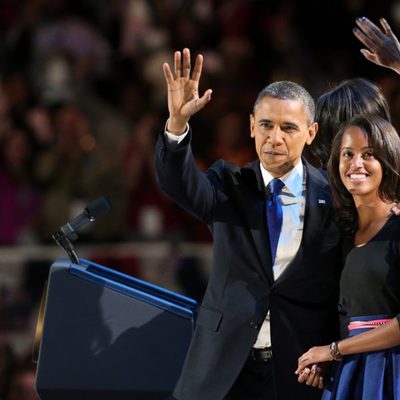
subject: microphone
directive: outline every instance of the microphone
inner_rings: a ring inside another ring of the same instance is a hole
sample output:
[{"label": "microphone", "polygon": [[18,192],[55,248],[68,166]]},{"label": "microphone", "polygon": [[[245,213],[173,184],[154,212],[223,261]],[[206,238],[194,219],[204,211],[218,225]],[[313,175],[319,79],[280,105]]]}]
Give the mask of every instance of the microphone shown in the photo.
[{"label": "microphone", "polygon": [[82,213],[69,222],[62,226],[59,231],[52,235],[53,239],[67,252],[71,259],[75,264],[79,264],[79,259],[73,247],[72,242],[78,238],[77,232],[80,228],[89,223],[94,221],[106,213],[111,209],[111,203],[106,197],[101,197],[89,203]]},{"label": "microphone", "polygon": [[59,232],[62,236],[66,236],[73,240],[77,239],[76,231],[87,224],[94,221],[108,212],[111,208],[111,204],[109,200],[105,197],[101,197],[89,203],[82,213],[76,217],[71,221],[67,223],[61,227]]}]

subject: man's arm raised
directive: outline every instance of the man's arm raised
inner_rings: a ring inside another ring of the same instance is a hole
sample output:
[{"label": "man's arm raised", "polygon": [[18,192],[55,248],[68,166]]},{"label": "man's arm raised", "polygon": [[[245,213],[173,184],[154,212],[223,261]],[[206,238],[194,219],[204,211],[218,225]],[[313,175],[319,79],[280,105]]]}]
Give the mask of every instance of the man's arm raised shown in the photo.
[{"label": "man's arm raised", "polygon": [[181,52],[177,50],[174,54],[174,75],[168,63],[163,63],[163,71],[167,83],[169,116],[167,127],[168,132],[172,133],[178,136],[184,133],[190,117],[204,107],[211,99],[212,90],[208,89],[201,98],[198,91],[199,83],[202,71],[203,61],[202,55],[197,55],[191,76],[191,59],[190,50],[186,48]]}]

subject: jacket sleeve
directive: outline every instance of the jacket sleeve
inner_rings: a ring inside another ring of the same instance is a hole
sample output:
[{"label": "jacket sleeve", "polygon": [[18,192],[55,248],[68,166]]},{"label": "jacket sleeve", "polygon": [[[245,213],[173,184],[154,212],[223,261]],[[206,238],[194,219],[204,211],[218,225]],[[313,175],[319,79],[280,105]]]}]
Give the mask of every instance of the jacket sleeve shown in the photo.
[{"label": "jacket sleeve", "polygon": [[218,204],[226,199],[223,186],[224,165],[223,161],[218,162],[205,173],[197,168],[190,144],[191,140],[191,129],[186,138],[180,143],[169,144],[165,137],[164,131],[161,132],[157,140],[155,156],[156,174],[156,178],[159,186],[164,193],[187,211],[197,217],[204,222],[208,224],[212,222],[215,211]]}]

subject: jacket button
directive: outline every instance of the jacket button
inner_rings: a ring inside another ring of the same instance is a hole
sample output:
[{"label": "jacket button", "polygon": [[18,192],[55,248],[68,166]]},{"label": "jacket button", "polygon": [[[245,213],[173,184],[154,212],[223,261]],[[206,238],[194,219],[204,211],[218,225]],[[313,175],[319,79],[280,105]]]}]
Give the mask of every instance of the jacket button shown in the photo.
[{"label": "jacket button", "polygon": [[253,320],[250,324],[253,329],[257,329],[259,328],[259,324],[256,322],[254,321]]}]

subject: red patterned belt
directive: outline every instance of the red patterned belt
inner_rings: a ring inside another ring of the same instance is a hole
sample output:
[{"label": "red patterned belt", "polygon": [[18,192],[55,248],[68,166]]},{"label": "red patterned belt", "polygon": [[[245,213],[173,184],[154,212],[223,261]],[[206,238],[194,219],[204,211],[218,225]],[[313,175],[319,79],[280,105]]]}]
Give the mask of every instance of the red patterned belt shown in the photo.
[{"label": "red patterned belt", "polygon": [[392,319],[376,319],[378,320],[364,321],[352,321],[348,326],[349,332],[350,330],[359,329],[372,328],[376,328],[389,322]]}]

